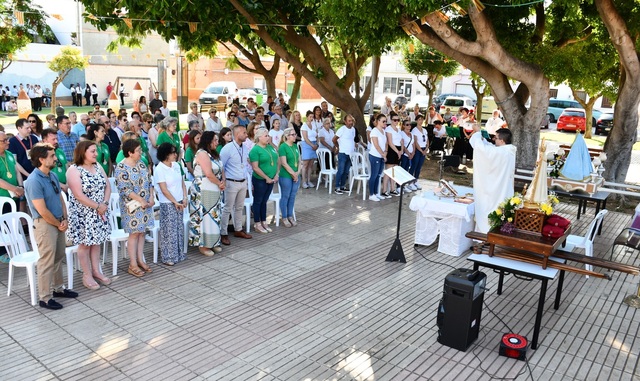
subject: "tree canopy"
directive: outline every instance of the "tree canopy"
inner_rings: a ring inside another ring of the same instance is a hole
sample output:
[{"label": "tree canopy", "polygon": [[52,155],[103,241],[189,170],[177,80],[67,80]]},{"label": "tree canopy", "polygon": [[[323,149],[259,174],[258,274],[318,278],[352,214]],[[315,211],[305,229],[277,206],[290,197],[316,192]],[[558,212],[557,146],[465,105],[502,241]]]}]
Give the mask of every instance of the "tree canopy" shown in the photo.
[{"label": "tree canopy", "polygon": [[429,96],[429,104],[433,104],[433,96],[439,82],[444,78],[455,74],[459,67],[459,63],[427,45],[421,43],[415,39],[411,39],[402,49],[405,69],[410,73],[416,75],[418,82],[426,89]]},{"label": "tree canopy", "polygon": [[33,35],[36,34],[46,38],[52,35],[46,24],[46,15],[38,5],[32,4],[31,0],[8,0],[0,2],[0,74],[12,63],[14,54],[24,48],[33,41]]},{"label": "tree canopy", "polygon": [[56,101],[56,91],[58,86],[73,69],[85,69],[89,64],[88,59],[82,55],[80,49],[73,47],[66,46],[61,48],[59,54],[54,57],[48,64],[49,69],[57,73],[57,76],[52,85],[52,100],[51,105],[52,113],[55,113]]}]

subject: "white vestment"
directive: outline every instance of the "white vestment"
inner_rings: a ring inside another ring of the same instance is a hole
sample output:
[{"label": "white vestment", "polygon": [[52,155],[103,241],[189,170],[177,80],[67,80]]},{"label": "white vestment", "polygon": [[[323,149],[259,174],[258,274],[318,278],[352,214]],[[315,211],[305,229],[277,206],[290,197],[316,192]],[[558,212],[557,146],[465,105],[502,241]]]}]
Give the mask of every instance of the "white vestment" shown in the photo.
[{"label": "white vestment", "polygon": [[496,209],[498,205],[508,197],[512,197],[514,193],[514,179],[516,155],[517,148],[511,144],[500,146],[495,146],[484,139],[480,133],[474,133],[469,141],[474,150],[473,182],[475,205],[476,232],[487,233],[490,229],[488,215]]}]

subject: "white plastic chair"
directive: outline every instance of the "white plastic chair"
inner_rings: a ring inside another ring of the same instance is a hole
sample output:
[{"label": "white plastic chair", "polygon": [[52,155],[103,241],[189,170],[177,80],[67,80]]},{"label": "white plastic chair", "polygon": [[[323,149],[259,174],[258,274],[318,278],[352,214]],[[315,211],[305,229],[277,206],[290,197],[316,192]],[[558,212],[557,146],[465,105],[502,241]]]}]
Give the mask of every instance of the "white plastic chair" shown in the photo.
[{"label": "white plastic chair", "polygon": [[[67,267],[68,286],[69,290],[73,288],[74,278],[74,271],[80,268],[78,261],[77,255],[78,251],[78,245],[73,245],[65,247],[65,251]],[[68,199],[67,195],[63,192],[61,192],[67,211],[67,216],[69,213],[69,208]],[[69,188],[69,194],[71,191]]]},{"label": "white plastic chair", "polygon": [[[12,198],[8,197],[0,197],[0,213],[4,208],[5,204],[9,204],[10,206],[10,213],[14,213],[17,212],[17,207],[15,202]],[[10,240],[6,237],[0,235],[0,246],[5,247],[9,246]]]},{"label": "white plastic chair", "polygon": [[333,193],[332,192],[333,186],[333,180],[337,173],[337,169],[333,168],[332,152],[327,149],[323,148],[319,148],[316,152],[319,164],[320,164],[320,170],[316,187],[316,190],[318,190],[323,176],[325,176],[325,187],[329,187],[329,194]]},{"label": "white plastic chair", "polygon": [[[189,208],[188,207],[184,209],[183,214],[184,237],[183,238],[183,251],[186,255],[188,248],[189,237],[190,219]],[[192,182],[190,181],[185,181],[186,188],[187,192],[185,196],[189,201],[189,192]]]},{"label": "white plastic chair", "polygon": [[[246,233],[250,233],[251,219],[251,207],[253,203],[253,192],[251,179],[252,175],[247,173],[247,196],[244,202],[246,220],[245,223],[245,229]],[[279,226],[280,214],[280,210],[279,205],[281,196],[279,192],[274,195],[273,190],[267,202],[267,207],[270,202],[273,202],[275,210],[274,213],[274,217],[276,220],[276,226]],[[275,184],[274,189],[275,191]]]},{"label": "white plastic chair", "polygon": [[[571,251],[575,248],[581,248],[585,250],[585,255],[588,256],[593,257],[593,242],[596,234],[599,229],[604,217],[608,212],[605,208],[597,214],[587,228],[585,236],[569,235],[566,240],[566,245],[562,250]],[[588,264],[584,266],[587,271],[592,271],[592,266]]]},{"label": "white plastic chair", "polygon": [[[31,300],[31,304],[35,306],[37,302],[36,265],[39,258],[39,254],[35,239],[34,226],[32,218],[24,212],[14,212],[0,216],[0,232],[4,238],[8,238],[7,252],[10,259],[9,265],[8,282],[8,290],[7,295],[10,296],[13,283],[13,273],[14,267],[22,267],[26,268],[30,288]],[[31,250],[28,248],[26,239],[22,233],[23,220],[27,224],[29,239],[31,246]]]},{"label": "white plastic chair", "polygon": [[361,192],[360,191],[360,187],[362,184],[362,190],[363,200],[367,199],[366,198],[366,194],[367,186],[370,176],[370,172],[365,162],[366,161],[363,155],[355,151],[351,156],[353,175],[351,178],[349,189],[349,196],[353,190],[354,183],[357,179],[358,183],[358,188],[357,193]]},{"label": "white plastic chair", "polygon": [[[109,205],[110,210],[109,217],[109,222],[111,230],[109,240],[111,244],[112,252],[112,274],[113,276],[117,275],[118,248],[118,244],[122,243],[123,258],[126,257],[126,246],[125,244],[129,235],[124,230],[119,228],[117,220],[116,211],[120,214],[119,209],[120,209],[119,202],[119,195],[117,192],[111,194]],[[103,263],[106,256],[107,244],[105,243],[103,250]]]},{"label": "white plastic chair", "polygon": [[274,213],[273,217],[275,220],[275,225],[278,226],[280,225],[280,218],[281,214],[280,207],[280,202],[281,198],[280,187],[279,183],[275,183],[272,191],[269,197],[268,202],[268,203],[273,202],[274,204]]}]

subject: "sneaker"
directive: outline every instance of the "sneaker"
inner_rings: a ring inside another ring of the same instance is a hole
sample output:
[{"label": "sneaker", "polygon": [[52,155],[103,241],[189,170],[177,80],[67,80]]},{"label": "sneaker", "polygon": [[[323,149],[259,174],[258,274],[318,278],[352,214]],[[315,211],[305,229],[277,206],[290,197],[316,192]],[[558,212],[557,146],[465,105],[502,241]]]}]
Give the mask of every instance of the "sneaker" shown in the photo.
[{"label": "sneaker", "polygon": [[344,186],[340,188],[343,192],[349,192],[348,188],[345,186]]},{"label": "sneaker", "polygon": [[302,188],[304,189],[308,189],[309,187],[308,183],[303,182],[302,184]]},{"label": "sneaker", "polygon": [[399,194],[397,191],[393,191],[388,194],[395,196],[400,196],[400,192]]},{"label": "sneaker", "polygon": [[307,186],[310,188],[314,188],[316,186],[311,182],[307,182]]},{"label": "sneaker", "polygon": [[415,184],[414,182],[414,187],[418,190],[422,190],[422,187],[416,182]]},{"label": "sneaker", "polygon": [[344,194],[343,193],[343,191],[342,190],[338,188],[339,189],[335,189],[334,193],[340,195]]},{"label": "sneaker", "polygon": [[378,202],[382,200],[379,198],[374,194],[375,195],[371,195],[369,198],[370,201]]},{"label": "sneaker", "polygon": [[412,191],[412,187],[411,189],[410,185],[406,186],[404,189],[406,194],[407,193],[411,193]]},{"label": "sneaker", "polygon": [[391,196],[389,192],[385,192],[380,194],[381,198],[391,198]]}]

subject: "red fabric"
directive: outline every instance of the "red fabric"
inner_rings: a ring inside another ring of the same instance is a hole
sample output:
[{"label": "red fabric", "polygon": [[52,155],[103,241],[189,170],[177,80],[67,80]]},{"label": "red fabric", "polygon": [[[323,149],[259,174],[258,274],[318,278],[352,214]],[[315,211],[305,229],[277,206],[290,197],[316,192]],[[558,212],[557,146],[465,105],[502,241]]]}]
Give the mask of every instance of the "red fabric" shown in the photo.
[{"label": "red fabric", "polygon": [[543,226],[542,235],[548,237],[554,238],[558,238],[565,234],[565,229],[560,227],[547,224]]},{"label": "red fabric", "polygon": [[547,225],[556,226],[562,228],[564,231],[571,224],[570,220],[555,214],[553,214],[547,219],[546,224]]}]

